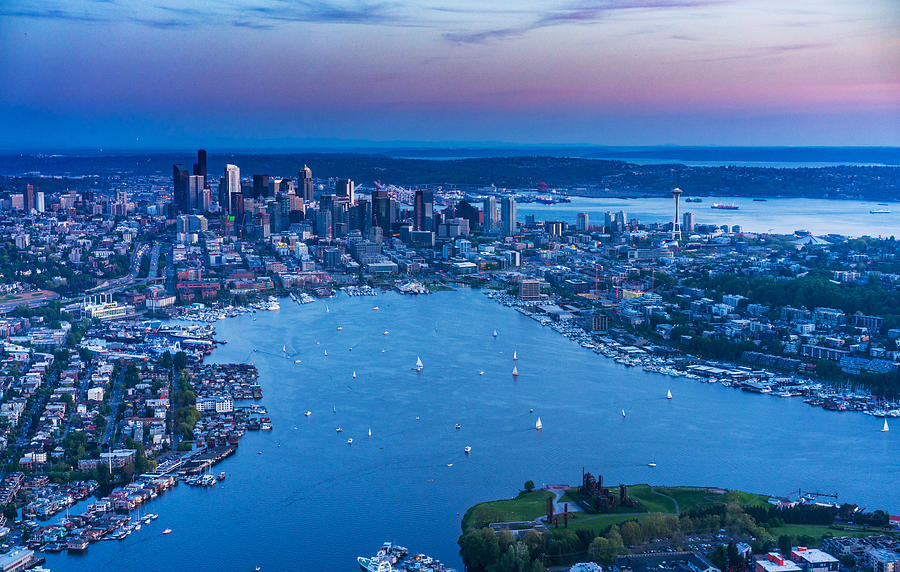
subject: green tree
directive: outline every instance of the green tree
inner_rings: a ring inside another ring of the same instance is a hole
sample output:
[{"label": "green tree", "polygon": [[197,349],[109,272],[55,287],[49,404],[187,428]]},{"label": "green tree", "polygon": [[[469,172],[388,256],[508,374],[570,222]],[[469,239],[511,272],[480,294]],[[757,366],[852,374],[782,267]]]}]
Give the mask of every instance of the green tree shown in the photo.
[{"label": "green tree", "polygon": [[535,484],[533,480],[528,480],[524,483],[524,487],[525,491],[530,492],[534,490],[535,486]]},{"label": "green tree", "polygon": [[499,541],[491,528],[481,528],[469,532],[463,535],[458,542],[460,546],[460,554],[469,572],[486,572],[488,568],[499,560],[500,554]]}]

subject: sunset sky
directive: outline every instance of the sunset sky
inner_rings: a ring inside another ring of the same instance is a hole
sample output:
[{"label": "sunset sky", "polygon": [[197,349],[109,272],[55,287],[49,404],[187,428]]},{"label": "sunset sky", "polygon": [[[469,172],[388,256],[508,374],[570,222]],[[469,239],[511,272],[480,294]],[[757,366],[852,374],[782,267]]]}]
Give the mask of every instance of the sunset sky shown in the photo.
[{"label": "sunset sky", "polygon": [[900,145],[900,0],[641,0],[477,2],[472,0],[374,1],[223,0],[204,2],[113,0],[10,0],[0,3],[0,147],[7,149],[72,148],[268,148],[401,142],[647,145]]}]

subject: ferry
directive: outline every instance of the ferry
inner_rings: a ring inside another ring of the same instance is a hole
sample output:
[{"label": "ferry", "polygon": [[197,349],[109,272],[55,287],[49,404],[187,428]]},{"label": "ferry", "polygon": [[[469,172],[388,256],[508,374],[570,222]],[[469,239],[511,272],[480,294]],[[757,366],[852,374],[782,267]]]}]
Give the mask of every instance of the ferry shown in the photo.
[{"label": "ferry", "polygon": [[700,203],[702,202],[702,198],[694,197],[687,197],[685,200],[686,203]]},{"label": "ferry", "polygon": [[710,207],[711,209],[728,210],[738,210],[740,207],[734,204],[717,203],[713,203]]},{"label": "ferry", "polygon": [[890,214],[891,210],[890,209],[882,208],[877,208],[879,209],[874,209],[870,210],[870,214]]}]

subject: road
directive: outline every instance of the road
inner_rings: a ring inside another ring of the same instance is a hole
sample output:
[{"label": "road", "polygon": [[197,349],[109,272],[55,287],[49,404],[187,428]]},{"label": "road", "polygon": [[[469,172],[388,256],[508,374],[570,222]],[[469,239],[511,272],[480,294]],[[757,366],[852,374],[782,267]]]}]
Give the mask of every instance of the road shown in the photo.
[{"label": "road", "polygon": [[121,399],[124,382],[124,377],[125,371],[122,367],[114,381],[109,403],[111,412],[107,417],[107,424],[104,433],[102,443],[109,445],[111,450],[113,448],[110,440],[116,425],[116,418],[118,406]]}]

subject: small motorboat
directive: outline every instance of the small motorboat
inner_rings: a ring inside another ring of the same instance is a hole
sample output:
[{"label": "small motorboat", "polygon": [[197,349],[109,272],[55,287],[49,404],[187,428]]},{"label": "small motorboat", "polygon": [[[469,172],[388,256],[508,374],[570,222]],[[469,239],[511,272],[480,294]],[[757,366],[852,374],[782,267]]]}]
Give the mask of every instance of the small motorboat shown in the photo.
[{"label": "small motorboat", "polygon": [[311,411],[308,410],[303,414],[307,417],[311,416]]},{"label": "small motorboat", "polygon": [[348,438],[347,442],[348,444],[352,444],[353,443],[353,439],[352,438]]},{"label": "small motorboat", "polygon": [[471,452],[471,446],[465,446],[464,451],[467,455],[468,454]]},{"label": "small motorboat", "polygon": [[454,428],[458,430],[461,429],[461,425],[457,423]]},{"label": "small motorboat", "polygon": [[343,431],[342,427],[338,427],[336,430],[337,433],[341,433]]},{"label": "small motorboat", "polygon": [[168,528],[162,532],[162,534],[167,535],[172,533],[172,530]]},{"label": "small motorboat", "polygon": [[649,464],[648,462],[648,467],[655,467],[658,465],[654,462],[650,462]]}]

